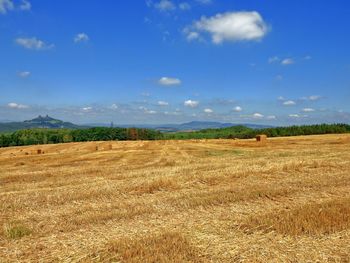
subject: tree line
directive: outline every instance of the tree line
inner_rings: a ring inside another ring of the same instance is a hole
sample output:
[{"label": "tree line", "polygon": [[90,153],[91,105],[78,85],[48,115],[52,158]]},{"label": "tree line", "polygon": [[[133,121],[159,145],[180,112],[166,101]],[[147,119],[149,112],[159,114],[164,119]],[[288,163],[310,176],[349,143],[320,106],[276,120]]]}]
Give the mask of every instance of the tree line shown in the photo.
[{"label": "tree line", "polygon": [[350,125],[344,124],[321,124],[319,125],[306,125],[300,126],[278,127],[262,129],[254,129],[243,126],[236,126],[218,129],[206,129],[198,131],[188,132],[162,133],[158,131],[149,129],[125,128],[103,128],[103,127],[84,129],[73,130],[67,129],[32,129],[22,130],[7,134],[0,135],[0,147],[18,146],[42,144],[50,144],[76,142],[97,141],[107,141],[118,140],[122,141],[129,140],[159,140],[166,139],[170,140],[199,139],[231,139],[236,138],[243,139],[254,138],[259,134],[265,134],[269,137],[297,136],[302,135],[327,134],[331,134],[350,133]]},{"label": "tree line", "polygon": [[306,135],[325,134],[329,134],[350,133],[350,125],[344,124],[320,124],[318,125],[305,125],[299,126],[277,127],[262,129],[254,129],[243,126],[235,126],[226,128],[214,129],[206,129],[198,131],[188,132],[180,132],[174,133],[164,134],[165,139],[231,139],[236,138],[241,139],[245,139],[254,138],[260,134],[265,134],[269,137],[276,137],[293,136]]},{"label": "tree line", "polygon": [[20,130],[12,133],[0,135],[0,147],[46,144],[66,143],[73,142],[99,141],[122,140],[154,140],[162,138],[162,134],[158,131],[147,129],[125,128],[110,128],[96,127],[98,128],[80,129],[75,130],[65,129],[34,129]]}]

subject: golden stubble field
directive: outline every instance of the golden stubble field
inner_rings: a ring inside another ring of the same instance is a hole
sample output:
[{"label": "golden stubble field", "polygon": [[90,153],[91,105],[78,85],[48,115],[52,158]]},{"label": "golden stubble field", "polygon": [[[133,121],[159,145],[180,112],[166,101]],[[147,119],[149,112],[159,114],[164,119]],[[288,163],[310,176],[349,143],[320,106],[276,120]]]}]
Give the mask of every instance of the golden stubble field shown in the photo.
[{"label": "golden stubble field", "polygon": [[[252,140],[220,140],[101,142],[5,148],[0,150],[0,262],[350,262],[350,135],[326,135],[270,139],[266,145],[260,145]],[[33,154],[39,148],[44,154]]]}]

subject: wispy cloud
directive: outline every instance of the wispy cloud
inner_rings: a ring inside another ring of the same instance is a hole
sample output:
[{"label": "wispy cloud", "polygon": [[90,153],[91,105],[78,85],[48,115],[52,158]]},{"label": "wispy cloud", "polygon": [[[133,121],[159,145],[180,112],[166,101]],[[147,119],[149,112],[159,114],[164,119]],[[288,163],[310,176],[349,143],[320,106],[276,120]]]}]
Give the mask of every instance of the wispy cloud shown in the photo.
[{"label": "wispy cloud", "polygon": [[199,33],[194,31],[189,31],[191,32],[187,32],[187,36],[186,37],[188,41],[192,41],[200,39],[200,35]]},{"label": "wispy cloud", "polygon": [[208,5],[213,3],[213,0],[197,0],[195,1],[203,5]]},{"label": "wispy cloud", "polygon": [[156,103],[160,106],[167,106],[170,104],[168,102],[164,101],[159,101]]},{"label": "wispy cloud", "polygon": [[285,58],[287,59],[283,59],[281,62],[281,64],[287,66],[285,65],[290,65],[295,64],[295,60],[292,58]]},{"label": "wispy cloud", "polygon": [[270,64],[278,62],[281,60],[279,57],[275,56],[273,57],[268,58],[268,63]]},{"label": "wispy cloud", "polygon": [[252,116],[253,118],[260,119],[264,118],[264,115],[260,113],[254,113]]},{"label": "wispy cloud", "polygon": [[151,110],[146,110],[145,113],[148,114],[157,114],[157,111]]},{"label": "wispy cloud", "polygon": [[251,12],[234,12],[220,13],[212,17],[208,17],[203,16],[200,20],[196,21],[190,26],[186,27],[183,31],[187,34],[187,39],[191,40],[198,39],[200,35],[200,32],[208,33],[211,37],[213,44],[220,44],[226,41],[234,42],[241,41],[254,41],[262,39],[268,33],[268,27],[260,14],[255,11]]},{"label": "wispy cloud", "polygon": [[233,108],[233,111],[237,112],[241,112],[243,110],[241,106],[237,106]]},{"label": "wispy cloud", "polygon": [[23,72],[18,72],[18,77],[22,78],[26,78],[30,76],[31,74],[31,72],[27,71],[21,71]]},{"label": "wispy cloud", "polygon": [[296,102],[292,100],[286,100],[288,101],[284,101],[283,104],[283,105],[288,106],[292,106],[296,105]]},{"label": "wispy cloud", "polygon": [[162,0],[154,4],[154,7],[159,10],[163,12],[166,11],[171,11],[176,9],[176,7],[174,3],[172,1],[168,0]]},{"label": "wispy cloud", "polygon": [[144,97],[150,97],[151,94],[147,92],[142,92],[140,95]]},{"label": "wispy cloud", "polygon": [[20,10],[27,11],[31,10],[31,4],[30,2],[26,0],[22,0],[22,1],[19,7]]},{"label": "wispy cloud", "polygon": [[185,1],[183,2],[177,3],[177,1],[169,0],[156,0],[158,1],[152,0],[146,0],[146,4],[148,7],[152,7],[161,12],[166,13],[167,13],[179,10],[182,11],[187,11],[191,9],[192,8],[190,3]]},{"label": "wispy cloud", "polygon": [[17,4],[15,4],[13,0],[0,0],[0,14],[5,14],[10,11],[15,10],[27,11],[31,10],[31,3],[27,0],[23,0]]},{"label": "wispy cloud", "polygon": [[179,8],[184,11],[190,10],[191,9],[191,5],[190,4],[186,2],[183,2],[179,4]]},{"label": "wispy cloud", "polygon": [[309,96],[308,99],[312,101],[314,101],[318,100],[322,98],[322,96],[316,95],[311,95],[313,96]]},{"label": "wispy cloud", "polygon": [[119,108],[117,104],[113,104],[109,107],[113,110],[117,110]]},{"label": "wispy cloud", "polygon": [[310,95],[312,96],[302,97],[301,100],[312,101],[317,101],[323,98],[321,97],[323,96],[317,95]]},{"label": "wispy cloud", "polygon": [[145,103],[144,105],[133,102],[127,103],[119,103],[103,105],[98,104],[88,105],[80,105],[60,107],[56,108],[52,106],[32,105],[25,103],[12,102],[4,105],[0,105],[0,116],[8,116],[9,119],[16,120],[30,119],[38,115],[48,114],[59,119],[76,123],[109,123],[111,122],[123,124],[139,124],[152,123],[162,124],[172,122],[185,122],[200,118],[211,121],[230,122],[240,122],[245,121],[261,123],[272,123],[277,125],[286,124],[284,125],[315,123],[332,123],[334,122],[345,123],[350,121],[350,116],[349,112],[329,109],[320,109],[313,112],[309,110],[302,110],[288,113],[278,112],[278,115],[273,112],[266,114],[258,110],[245,115],[236,114],[232,114],[232,111],[222,112],[211,106],[204,106],[199,111],[199,101],[197,105],[192,99],[187,104],[189,108],[193,108],[192,110],[180,109],[173,110],[161,107],[154,108],[155,104]]},{"label": "wispy cloud", "polygon": [[93,108],[89,106],[87,107],[83,107],[82,110],[84,112],[90,112],[94,109]]},{"label": "wispy cloud", "polygon": [[80,33],[76,35],[73,40],[74,40],[75,43],[84,42],[88,42],[89,40],[89,36],[85,33]]},{"label": "wispy cloud", "polygon": [[275,80],[280,81],[284,80],[283,79],[283,76],[281,75],[277,75],[275,78]]},{"label": "wispy cloud", "polygon": [[268,63],[271,64],[279,64],[285,66],[291,65],[296,63],[296,60],[293,58],[289,57],[285,58],[281,58],[277,56],[273,56],[273,57],[268,58]]},{"label": "wispy cloud", "polygon": [[199,105],[199,102],[197,101],[191,100],[187,100],[184,102],[184,106],[188,107],[195,108]]},{"label": "wispy cloud", "polygon": [[301,111],[306,112],[315,112],[315,109],[311,108],[305,108]]},{"label": "wispy cloud", "polygon": [[158,80],[158,82],[159,84],[165,86],[170,86],[179,85],[181,84],[181,80],[177,78],[167,77],[163,77]]},{"label": "wispy cloud", "polygon": [[12,102],[7,104],[8,108],[15,109],[28,109],[29,107],[29,106],[21,104],[15,103],[16,102]]},{"label": "wispy cloud", "polygon": [[0,0],[0,14],[5,14],[9,11],[10,11],[14,9],[14,5],[12,1],[13,0]]},{"label": "wispy cloud", "polygon": [[36,50],[46,50],[51,49],[55,46],[52,44],[48,44],[43,41],[36,38],[37,37],[33,37],[31,38],[17,38],[15,41],[16,44],[23,47],[27,49]]},{"label": "wispy cloud", "polygon": [[209,105],[220,106],[232,106],[238,103],[235,100],[227,98],[228,99],[222,98],[213,98],[215,99],[211,99],[208,103]]}]

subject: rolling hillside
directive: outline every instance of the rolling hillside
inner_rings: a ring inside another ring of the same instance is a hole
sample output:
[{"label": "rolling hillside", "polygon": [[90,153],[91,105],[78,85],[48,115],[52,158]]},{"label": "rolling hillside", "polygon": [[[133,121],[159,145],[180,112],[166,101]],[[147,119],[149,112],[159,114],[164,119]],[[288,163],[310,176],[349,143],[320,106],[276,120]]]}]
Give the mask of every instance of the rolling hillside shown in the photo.
[{"label": "rolling hillside", "polygon": [[307,136],[269,139],[265,145],[252,140],[127,141],[70,143],[65,144],[0,148],[0,262],[198,262],[350,262],[350,138],[348,134],[338,135]]},{"label": "rolling hillside", "polygon": [[11,132],[18,131],[16,130],[30,129],[37,128],[58,129],[74,129],[83,128],[86,126],[81,126],[73,124],[73,123],[61,121],[62,120],[55,119],[47,115],[45,116],[38,116],[38,117],[31,120],[27,120],[23,122],[10,122],[0,123],[0,133]]}]

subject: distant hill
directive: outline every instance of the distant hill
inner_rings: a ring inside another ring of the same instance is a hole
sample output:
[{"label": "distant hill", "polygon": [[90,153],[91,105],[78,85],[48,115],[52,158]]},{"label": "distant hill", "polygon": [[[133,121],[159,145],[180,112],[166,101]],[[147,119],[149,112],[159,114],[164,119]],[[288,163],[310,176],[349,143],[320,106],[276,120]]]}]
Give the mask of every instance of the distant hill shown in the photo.
[{"label": "distant hill", "polygon": [[164,125],[155,127],[155,129],[160,131],[167,132],[189,131],[197,131],[205,129],[217,129],[230,127],[239,126],[243,126],[254,129],[260,129],[274,127],[272,126],[265,125],[251,124],[239,124],[229,123],[213,122],[197,121],[193,121],[191,122],[180,124],[176,124]]},{"label": "distant hill", "polygon": [[[231,127],[238,126],[244,126],[253,129],[259,129],[270,128],[275,127],[269,125],[249,124],[245,124],[223,123],[219,122],[201,121],[194,121],[180,124],[162,124],[158,125],[154,124],[132,124],[126,125],[120,124],[116,124],[115,127],[129,128],[133,127],[137,128],[141,128],[154,129],[163,132],[172,132],[193,131],[198,131],[204,129],[215,129]],[[100,124],[94,123],[96,124],[88,124],[88,126],[93,127],[110,127],[110,124],[104,124],[98,123]]]},{"label": "distant hill", "polygon": [[[154,125],[150,124],[128,125],[122,125],[116,124],[115,127],[128,128],[132,127],[139,128],[143,128],[152,129],[163,132],[184,132],[197,131],[205,129],[216,129],[239,126],[243,126],[254,129],[259,129],[270,128],[274,126],[251,124],[245,124],[223,123],[219,122],[199,121],[193,121],[189,122],[180,124],[170,124]],[[92,127],[110,127],[110,124],[90,124],[81,126],[69,122],[65,122],[61,120],[55,119],[47,115],[45,116],[39,116],[36,118],[22,122],[0,122],[0,133],[9,132],[13,132],[19,130],[36,128],[59,129],[65,128],[66,129],[80,129]]]},{"label": "distant hill", "polygon": [[12,122],[0,123],[0,132],[11,132],[19,130],[37,128],[58,129],[75,129],[86,128],[86,126],[81,126],[73,124],[73,123],[61,121],[62,120],[55,119],[47,115],[45,116],[38,116],[38,117],[31,120],[27,120],[23,122]]}]

